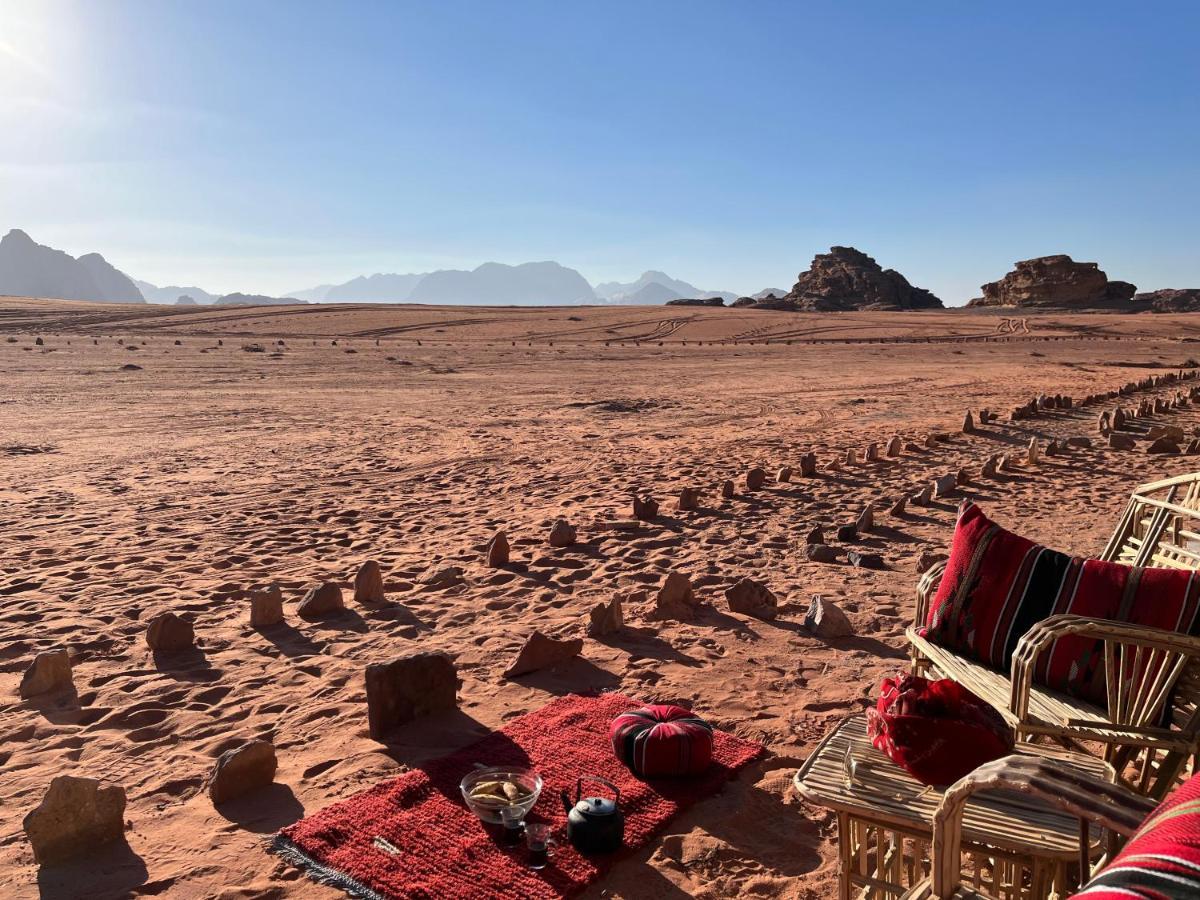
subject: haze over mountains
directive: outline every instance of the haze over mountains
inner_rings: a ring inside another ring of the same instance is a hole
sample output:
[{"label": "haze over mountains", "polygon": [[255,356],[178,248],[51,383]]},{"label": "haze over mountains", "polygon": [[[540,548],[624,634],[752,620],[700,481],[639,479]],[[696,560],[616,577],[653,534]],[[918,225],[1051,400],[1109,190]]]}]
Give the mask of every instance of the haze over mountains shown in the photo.
[{"label": "haze over mountains", "polygon": [[111,302],[188,303],[224,305],[294,301],[309,302],[371,302],[491,305],[563,305],[586,304],[659,305],[678,298],[720,297],[728,303],[738,296],[732,292],[701,289],[656,270],[648,270],[633,282],[603,282],[594,287],[577,271],[552,261],[530,262],[513,266],[489,261],[471,270],[441,270],[424,273],[381,273],[357,277],[341,284],[326,284],[290,292],[282,299],[247,292],[218,295],[197,286],[160,286],[131,278],[94,252],[75,258],[64,252],[38,244],[20,230],[14,229],[0,241],[0,294]]}]

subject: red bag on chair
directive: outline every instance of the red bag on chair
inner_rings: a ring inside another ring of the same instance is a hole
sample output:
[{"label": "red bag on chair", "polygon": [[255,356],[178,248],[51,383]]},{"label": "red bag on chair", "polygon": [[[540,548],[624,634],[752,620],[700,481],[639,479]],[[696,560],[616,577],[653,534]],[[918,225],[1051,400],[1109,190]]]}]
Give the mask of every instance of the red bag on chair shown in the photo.
[{"label": "red bag on chair", "polygon": [[868,733],[873,745],[919,781],[927,785],[949,785],[984,763],[1013,753],[1014,733],[997,710],[966,688],[950,679],[932,681],[919,676],[901,675],[882,680],[876,708],[868,710]]}]

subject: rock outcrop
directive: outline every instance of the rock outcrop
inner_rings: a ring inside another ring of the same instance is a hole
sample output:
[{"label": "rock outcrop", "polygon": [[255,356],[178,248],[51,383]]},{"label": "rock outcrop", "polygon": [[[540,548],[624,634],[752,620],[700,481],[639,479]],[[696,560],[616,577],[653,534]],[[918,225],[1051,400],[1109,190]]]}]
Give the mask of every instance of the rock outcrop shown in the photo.
[{"label": "rock outcrop", "polygon": [[[787,308],[805,311],[898,310],[941,309],[942,301],[928,291],[911,285],[904,276],[892,269],[884,269],[873,259],[855,248],[834,246],[829,253],[816,255],[808,271],[801,273],[795,285],[787,295],[779,300]],[[757,308],[781,308],[777,305],[768,306],[770,297],[754,303]]]},{"label": "rock outcrop", "polygon": [[1165,289],[1149,292],[1136,294],[1133,299],[1134,304],[1140,309],[1147,309],[1154,312],[1191,312],[1200,311],[1200,287],[1190,289]]},{"label": "rock outcrop", "polygon": [[705,297],[703,298],[678,298],[667,300],[665,305],[722,307],[725,305],[723,297]]},{"label": "rock outcrop", "polygon": [[1128,307],[1137,288],[1128,282],[1109,280],[1097,263],[1073,261],[1069,255],[1060,254],[1016,262],[1014,269],[998,281],[983,285],[983,297],[970,301],[969,306],[1007,306],[1031,308],[1070,309],[1108,309]]},{"label": "rock outcrop", "polygon": [[90,253],[75,259],[63,251],[35,243],[24,231],[13,229],[0,240],[0,294],[75,300],[144,303],[143,295],[132,281],[98,254]]}]

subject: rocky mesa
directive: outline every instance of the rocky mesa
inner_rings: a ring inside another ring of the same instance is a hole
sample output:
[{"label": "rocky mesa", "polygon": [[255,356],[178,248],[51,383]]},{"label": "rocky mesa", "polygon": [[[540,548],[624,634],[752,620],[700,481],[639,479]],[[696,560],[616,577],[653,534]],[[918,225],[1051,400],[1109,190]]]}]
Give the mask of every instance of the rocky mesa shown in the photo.
[{"label": "rocky mesa", "polygon": [[1095,262],[1074,262],[1069,255],[1059,254],[1016,262],[1013,270],[999,280],[981,286],[984,296],[970,301],[969,306],[1007,306],[1029,308],[1075,309],[1119,309],[1128,308],[1136,290],[1133,284],[1122,281],[1111,281]]},{"label": "rocky mesa", "polygon": [[883,269],[873,258],[852,247],[833,246],[828,254],[816,254],[809,269],[801,273],[792,290],[782,297],[770,295],[760,299],[740,298],[734,305],[754,308],[801,311],[912,310],[943,308],[942,301],[929,291],[912,286],[905,277],[893,269]]}]

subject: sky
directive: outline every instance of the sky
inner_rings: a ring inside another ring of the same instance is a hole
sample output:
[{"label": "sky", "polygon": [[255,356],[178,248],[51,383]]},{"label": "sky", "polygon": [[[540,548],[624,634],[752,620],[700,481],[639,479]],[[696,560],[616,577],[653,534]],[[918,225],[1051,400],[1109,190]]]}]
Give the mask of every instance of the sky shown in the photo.
[{"label": "sky", "polygon": [[577,269],[592,282],[633,279],[645,269],[661,269],[701,287],[745,293],[792,284],[814,255],[837,243],[855,246],[956,306],[1024,258],[1066,252],[1146,289],[1200,286],[1200,55],[1200,4],[1104,2],[682,2],[325,2],[250,0],[0,0],[0,232],[19,226],[37,240],[78,254],[96,250],[136,279],[272,295],[376,272],[406,272],[552,259]]}]

